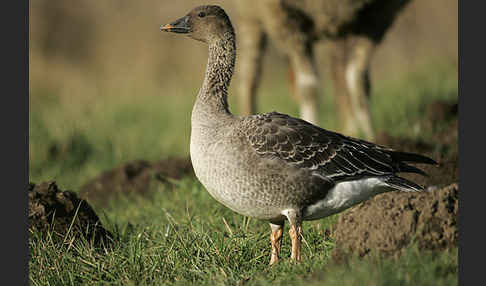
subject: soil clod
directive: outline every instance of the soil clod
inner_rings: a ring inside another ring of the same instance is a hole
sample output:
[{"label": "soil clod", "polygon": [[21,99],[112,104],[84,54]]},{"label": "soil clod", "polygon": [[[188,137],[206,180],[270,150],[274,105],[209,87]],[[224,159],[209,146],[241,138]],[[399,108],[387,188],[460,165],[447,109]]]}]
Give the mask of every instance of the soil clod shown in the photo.
[{"label": "soil clod", "polygon": [[400,254],[401,250],[414,241],[420,249],[439,250],[457,246],[458,236],[458,184],[454,183],[444,188],[430,191],[408,193],[402,192],[392,192],[379,195],[351,209],[340,216],[332,234],[336,243],[336,248],[333,256],[338,259],[344,255],[353,253],[362,257],[374,252],[386,256]]},{"label": "soil clod", "polygon": [[171,180],[176,180],[180,179],[184,176],[194,176],[190,158],[178,158],[172,157],[154,163],[144,160],[136,160],[126,163],[119,167],[104,172],[81,187],[80,193],[81,197],[97,207],[104,207],[109,200],[120,194],[139,194],[144,195],[149,193],[151,189],[151,184],[155,182],[171,185]]},{"label": "soil clod", "polygon": [[63,191],[59,189],[55,181],[50,181],[38,184],[30,183],[28,191],[29,205],[29,212],[28,216],[29,224],[29,229],[34,232],[44,232],[52,230],[52,239],[57,242],[65,239],[66,235],[71,234],[76,238],[83,234],[88,239],[94,238],[94,243],[97,244],[102,241],[108,242],[107,238],[113,237],[110,232],[103,228],[99,218],[88,203],[80,198],[73,191]]}]

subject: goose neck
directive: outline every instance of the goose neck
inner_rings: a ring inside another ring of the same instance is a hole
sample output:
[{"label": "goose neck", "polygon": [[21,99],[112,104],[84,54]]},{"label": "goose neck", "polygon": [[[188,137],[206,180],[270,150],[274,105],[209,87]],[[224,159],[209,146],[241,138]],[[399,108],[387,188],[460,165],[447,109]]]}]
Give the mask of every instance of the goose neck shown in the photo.
[{"label": "goose neck", "polygon": [[220,38],[209,43],[209,55],[203,84],[198,96],[196,104],[203,105],[211,110],[207,111],[218,113],[230,113],[228,108],[227,99],[227,92],[234,70],[236,52],[234,32],[230,31]]}]

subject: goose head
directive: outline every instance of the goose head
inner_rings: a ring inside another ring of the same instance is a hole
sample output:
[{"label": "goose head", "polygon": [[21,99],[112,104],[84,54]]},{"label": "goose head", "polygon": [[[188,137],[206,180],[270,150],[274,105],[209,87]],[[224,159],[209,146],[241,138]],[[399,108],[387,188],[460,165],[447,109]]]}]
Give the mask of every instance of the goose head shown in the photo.
[{"label": "goose head", "polygon": [[185,16],[165,25],[161,25],[160,30],[166,32],[186,34],[193,39],[207,43],[209,43],[222,38],[229,33],[233,35],[233,29],[229,18],[225,12],[221,7],[214,5],[206,5],[204,6],[200,6],[193,9],[187,14]]}]

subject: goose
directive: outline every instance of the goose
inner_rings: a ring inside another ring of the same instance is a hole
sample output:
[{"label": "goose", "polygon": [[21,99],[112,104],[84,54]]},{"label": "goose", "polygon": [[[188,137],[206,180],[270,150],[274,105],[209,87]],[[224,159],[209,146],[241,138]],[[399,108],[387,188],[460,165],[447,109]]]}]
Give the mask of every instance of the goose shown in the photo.
[{"label": "goose", "polygon": [[239,214],[269,222],[271,230],[270,241],[271,246],[270,265],[279,261],[284,225],[288,220],[291,243],[291,260],[301,262],[302,221],[316,220],[338,213],[383,192],[396,191],[410,192],[424,190],[421,186],[396,174],[402,172],[426,174],[408,163],[437,164],[434,160],[422,155],[398,151],[366,141],[323,129],[306,121],[276,112],[243,116],[238,116],[231,113],[227,102],[228,88],[234,71],[236,55],[235,33],[229,17],[219,5],[203,5],[193,9],[180,19],[160,27],[161,31],[182,34],[208,45],[209,55],[203,82],[195,100],[191,116],[190,157],[197,178],[214,199]]}]

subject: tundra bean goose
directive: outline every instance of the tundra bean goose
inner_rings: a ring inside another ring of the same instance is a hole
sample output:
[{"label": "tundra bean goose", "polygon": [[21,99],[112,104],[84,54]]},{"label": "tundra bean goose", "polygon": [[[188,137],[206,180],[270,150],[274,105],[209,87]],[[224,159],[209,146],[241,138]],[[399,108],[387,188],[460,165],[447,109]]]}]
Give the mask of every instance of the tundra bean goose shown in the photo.
[{"label": "tundra bean goose", "polygon": [[292,246],[291,259],[301,261],[302,222],[326,217],[364,201],[379,193],[396,190],[401,191],[420,191],[423,187],[396,175],[400,172],[424,173],[419,169],[406,163],[419,163],[436,164],[433,160],[421,155],[401,152],[323,129],[303,120],[275,112],[239,117],[230,112],[227,101],[227,92],[233,73],[236,55],[235,34],[229,18],[221,7],[208,5],[195,8],[182,18],[161,27],[162,31],[184,34],[209,45],[209,56],[203,84],[197,96],[192,112],[191,125],[190,154],[195,174],[213,198],[239,214],[269,221],[271,228],[271,264],[278,261],[285,220],[289,221]]}]

